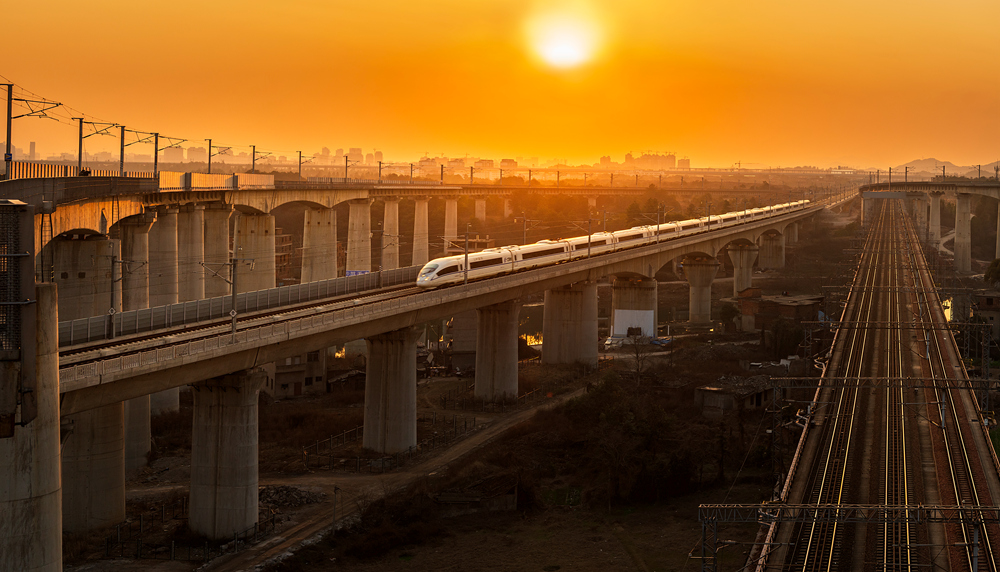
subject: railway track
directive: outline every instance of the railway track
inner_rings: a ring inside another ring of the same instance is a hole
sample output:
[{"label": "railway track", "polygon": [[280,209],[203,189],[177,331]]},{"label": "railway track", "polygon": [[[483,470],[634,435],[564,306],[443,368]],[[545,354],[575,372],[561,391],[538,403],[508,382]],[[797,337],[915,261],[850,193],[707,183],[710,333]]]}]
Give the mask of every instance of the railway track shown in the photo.
[{"label": "railway track", "polygon": [[[997,464],[988,447],[978,406],[966,379],[951,331],[941,326],[946,322],[917,235],[900,202],[886,200],[869,230],[825,376],[846,382],[820,384],[813,421],[816,426],[806,444],[811,462],[800,472],[788,502],[821,505],[860,504],[915,507],[924,504],[994,506]],[[873,570],[911,571],[937,569],[998,571],[993,548],[1000,536],[1000,525],[982,522],[984,516],[971,509],[957,522],[931,526],[906,516],[880,524],[844,523],[822,519],[791,525],[776,536],[772,555],[760,569],[808,571]],[[907,379],[931,379],[930,384],[916,383],[864,385],[861,380],[873,378]]]}]

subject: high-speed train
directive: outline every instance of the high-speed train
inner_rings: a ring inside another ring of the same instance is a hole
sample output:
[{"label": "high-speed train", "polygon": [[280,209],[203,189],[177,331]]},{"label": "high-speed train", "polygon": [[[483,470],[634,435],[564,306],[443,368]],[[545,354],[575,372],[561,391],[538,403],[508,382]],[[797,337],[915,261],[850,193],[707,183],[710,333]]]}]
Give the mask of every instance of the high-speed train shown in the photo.
[{"label": "high-speed train", "polygon": [[[639,226],[613,232],[599,232],[591,235],[557,240],[544,240],[530,245],[514,245],[487,249],[469,253],[467,279],[476,280],[560,263],[587,257],[589,244],[589,255],[593,256],[645,245],[672,238],[707,231],[764,215],[770,215],[805,208],[810,201],[804,200],[790,203],[775,205],[699,218],[653,225]],[[417,287],[434,288],[463,282],[466,278],[465,266],[466,254],[434,259],[424,265],[417,277]]]}]

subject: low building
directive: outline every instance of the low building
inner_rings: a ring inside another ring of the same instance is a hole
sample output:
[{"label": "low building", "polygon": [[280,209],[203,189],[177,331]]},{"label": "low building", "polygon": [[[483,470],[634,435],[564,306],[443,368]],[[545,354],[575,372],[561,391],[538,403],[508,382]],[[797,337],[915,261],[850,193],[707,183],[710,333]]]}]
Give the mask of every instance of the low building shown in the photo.
[{"label": "low building", "polygon": [[762,295],[760,288],[752,287],[741,291],[735,301],[740,312],[740,330],[748,332],[767,330],[779,319],[786,319],[796,324],[806,321],[819,321],[820,312],[824,297],[820,295]]},{"label": "low building", "polygon": [[502,159],[500,162],[500,169],[513,169],[517,168],[518,164],[516,160],[512,159]]},{"label": "low building", "polygon": [[1000,340],[1000,291],[992,290],[980,290],[973,293],[974,312],[977,314],[990,325],[992,335],[995,340]]},{"label": "low building", "polygon": [[695,404],[701,409],[703,416],[712,419],[722,419],[728,412],[747,410],[762,409],[770,405],[773,398],[773,385],[768,376],[763,375],[748,377],[721,377],[718,383],[697,388],[695,394]]},{"label": "low building", "polygon": [[276,362],[275,379],[270,392],[277,399],[290,397],[323,393],[328,390],[325,382],[326,368],[326,351],[317,351],[301,355],[287,358],[282,362]]}]

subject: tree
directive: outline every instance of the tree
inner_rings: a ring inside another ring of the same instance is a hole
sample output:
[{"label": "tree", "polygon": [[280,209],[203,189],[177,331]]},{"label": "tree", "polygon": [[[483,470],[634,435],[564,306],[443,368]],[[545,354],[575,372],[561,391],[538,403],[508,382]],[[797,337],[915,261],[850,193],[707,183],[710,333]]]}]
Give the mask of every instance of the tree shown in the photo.
[{"label": "tree", "polygon": [[984,274],[984,281],[988,284],[994,287],[1000,287],[1000,259],[994,259]]}]

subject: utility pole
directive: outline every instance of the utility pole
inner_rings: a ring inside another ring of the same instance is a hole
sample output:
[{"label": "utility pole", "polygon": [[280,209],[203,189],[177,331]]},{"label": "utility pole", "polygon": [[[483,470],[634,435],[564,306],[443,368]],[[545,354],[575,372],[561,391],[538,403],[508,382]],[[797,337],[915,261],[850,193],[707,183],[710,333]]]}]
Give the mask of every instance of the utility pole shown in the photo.
[{"label": "utility pole", "polygon": [[6,148],[4,156],[5,166],[5,178],[9,179],[11,175],[12,149],[12,117],[13,83],[6,84],[7,90],[7,108],[6,131]]},{"label": "utility pole", "polygon": [[119,176],[124,176],[124,164],[125,142],[125,126],[120,126],[120,163]]},{"label": "utility pole", "polygon": [[612,172],[610,176],[610,187],[613,187],[614,181],[614,173]]},{"label": "utility pole", "polygon": [[607,220],[606,214],[607,216],[607,212],[605,209],[603,212],[603,232],[607,232],[607,228],[606,224]]},{"label": "utility pole", "polygon": [[379,183],[381,183],[382,177],[382,165],[383,161],[379,160],[381,161],[378,161],[378,174],[377,179]]},{"label": "utility pole", "polygon": [[503,174],[503,169],[499,169],[499,185],[502,186],[503,184],[502,180]]},{"label": "utility pole", "polygon": [[471,225],[471,223],[467,223],[467,227],[465,235],[464,248],[464,278],[463,285],[467,285],[468,281],[469,255],[469,236]]},{"label": "utility pole", "polygon": [[158,172],[158,157],[159,149],[158,145],[159,133],[153,133],[154,140],[153,165],[153,171],[155,176]]},{"label": "utility pole", "polygon": [[344,154],[344,163],[345,167],[344,180],[345,184],[347,183],[348,175],[348,161],[349,163],[348,155]]},{"label": "utility pole", "polygon": [[[82,170],[82,153],[83,131],[83,127],[84,117],[78,118],[73,118],[78,120],[79,124],[78,149],[78,166],[77,177]],[[9,134],[8,137],[9,140]]]},{"label": "utility pole", "polygon": [[528,181],[527,183],[529,187],[530,187],[532,179],[532,171],[530,168],[528,171]]},{"label": "utility pole", "polygon": [[255,145],[251,145],[252,153],[252,162],[251,173],[255,173],[255,166],[256,154]]},{"label": "utility pole", "polygon": [[414,167],[413,163],[408,164],[410,168],[410,172],[409,181],[411,185],[413,182],[413,171]]},{"label": "utility pole", "polygon": [[302,168],[302,153],[301,151],[297,151],[298,155],[298,175],[300,182],[301,180]]},{"label": "utility pole", "polygon": [[208,145],[208,162],[207,173],[211,175],[211,169],[212,147],[212,139],[207,139]]},{"label": "utility pole", "polygon": [[522,243],[520,244],[524,245],[527,244],[526,234],[527,228],[527,220],[525,212],[522,211],[523,233]]},{"label": "utility pole", "polygon": [[440,181],[443,185],[444,175],[444,171],[445,167],[443,163],[441,166],[440,164]]},{"label": "utility pole", "polygon": [[946,166],[944,165],[941,166],[942,170],[942,181],[943,183],[946,182]]},{"label": "utility pole", "polygon": [[905,166],[904,169],[904,183],[908,182],[908,166]]},{"label": "utility pole", "polygon": [[638,187],[639,185],[639,176],[637,173],[635,176],[635,186]]},{"label": "utility pole", "polygon": [[472,166],[470,166],[470,179],[469,184],[472,185],[474,181],[473,176],[474,178],[474,167]]},{"label": "utility pole", "polygon": [[556,187],[558,188],[560,185],[560,171],[557,171],[557,182]]},{"label": "utility pole", "polygon": [[593,218],[588,217],[588,243],[587,258],[589,259],[591,256],[591,252],[592,232],[591,227]]}]

